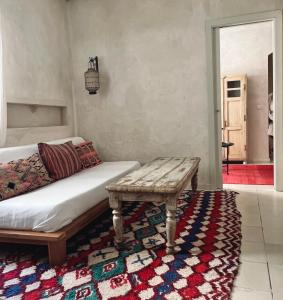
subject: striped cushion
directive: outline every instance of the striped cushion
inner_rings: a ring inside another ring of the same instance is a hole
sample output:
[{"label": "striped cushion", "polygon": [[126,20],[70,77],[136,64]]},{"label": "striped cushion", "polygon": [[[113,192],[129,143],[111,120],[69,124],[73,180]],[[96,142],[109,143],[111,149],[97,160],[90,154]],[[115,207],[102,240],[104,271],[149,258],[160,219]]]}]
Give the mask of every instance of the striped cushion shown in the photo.
[{"label": "striped cushion", "polygon": [[81,162],[77,153],[74,146],[71,141],[64,144],[55,145],[51,145],[43,143],[38,143],[38,147],[41,158],[48,172],[50,177],[56,180],[64,178],[72,175],[77,172],[81,170]]},{"label": "striped cushion", "polygon": [[92,167],[102,163],[96,151],[93,146],[93,144],[91,141],[87,141],[74,146],[78,154],[82,164],[82,168],[84,169]]}]

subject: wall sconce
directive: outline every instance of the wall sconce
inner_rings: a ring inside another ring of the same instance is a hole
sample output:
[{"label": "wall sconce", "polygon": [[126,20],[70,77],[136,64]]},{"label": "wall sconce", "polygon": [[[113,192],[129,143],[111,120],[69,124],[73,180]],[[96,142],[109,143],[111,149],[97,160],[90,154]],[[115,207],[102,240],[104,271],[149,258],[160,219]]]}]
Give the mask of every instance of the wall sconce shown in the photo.
[{"label": "wall sconce", "polygon": [[85,87],[88,91],[90,95],[96,94],[98,89],[100,88],[99,79],[99,78],[98,57],[96,56],[95,58],[91,57],[89,58],[88,69],[84,74],[85,78]]}]

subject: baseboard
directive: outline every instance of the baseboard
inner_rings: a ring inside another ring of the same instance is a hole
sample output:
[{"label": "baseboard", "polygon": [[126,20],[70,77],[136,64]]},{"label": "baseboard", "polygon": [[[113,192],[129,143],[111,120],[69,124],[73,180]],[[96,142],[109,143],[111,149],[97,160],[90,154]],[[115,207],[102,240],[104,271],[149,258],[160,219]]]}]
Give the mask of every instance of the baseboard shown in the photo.
[{"label": "baseboard", "polygon": [[213,185],[209,184],[200,184],[202,185],[198,185],[198,190],[202,190],[215,191],[216,189]]},{"label": "baseboard", "polygon": [[273,164],[269,159],[261,160],[263,159],[259,160],[255,159],[254,160],[250,160],[246,163],[249,164]]}]

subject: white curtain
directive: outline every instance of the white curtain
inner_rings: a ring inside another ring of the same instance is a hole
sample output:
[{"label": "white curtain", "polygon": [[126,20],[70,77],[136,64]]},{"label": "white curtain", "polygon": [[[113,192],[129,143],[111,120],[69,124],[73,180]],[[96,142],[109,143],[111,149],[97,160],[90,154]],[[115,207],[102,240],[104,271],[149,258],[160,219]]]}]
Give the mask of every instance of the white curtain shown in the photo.
[{"label": "white curtain", "polygon": [[[7,123],[7,106],[4,95],[3,80],[3,53],[2,40],[2,36],[1,32],[2,26],[0,26],[0,147],[2,147],[4,146],[6,141]],[[0,18],[0,25],[2,23],[1,20],[1,15]]]}]

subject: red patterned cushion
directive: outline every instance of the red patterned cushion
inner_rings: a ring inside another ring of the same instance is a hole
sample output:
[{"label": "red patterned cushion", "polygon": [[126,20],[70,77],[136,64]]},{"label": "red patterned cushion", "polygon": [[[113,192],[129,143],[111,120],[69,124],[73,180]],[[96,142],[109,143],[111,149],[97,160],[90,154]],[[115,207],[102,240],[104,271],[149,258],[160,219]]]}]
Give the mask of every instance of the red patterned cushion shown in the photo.
[{"label": "red patterned cushion", "polygon": [[38,147],[41,158],[48,172],[50,177],[56,180],[64,178],[72,175],[77,172],[81,170],[81,163],[77,152],[74,146],[71,141],[64,144],[55,145],[51,145],[43,143],[38,143]]},{"label": "red patterned cushion", "polygon": [[15,171],[19,174],[20,174],[22,182],[27,182],[31,183],[31,184],[28,190],[31,191],[43,186],[44,186],[54,181],[53,179],[49,177],[48,173],[40,158],[39,154],[36,153],[26,159],[20,159],[15,161],[11,161],[7,164]]},{"label": "red patterned cushion", "polygon": [[77,151],[82,164],[83,169],[89,168],[97,165],[101,163],[102,163],[96,151],[93,146],[93,144],[91,141],[87,141],[77,145],[75,145],[76,152]]},{"label": "red patterned cushion", "polygon": [[31,182],[25,181],[22,180],[22,174],[17,172],[18,171],[13,170],[12,166],[8,164],[0,164],[0,201],[3,200],[19,195],[28,191],[31,185]]}]

